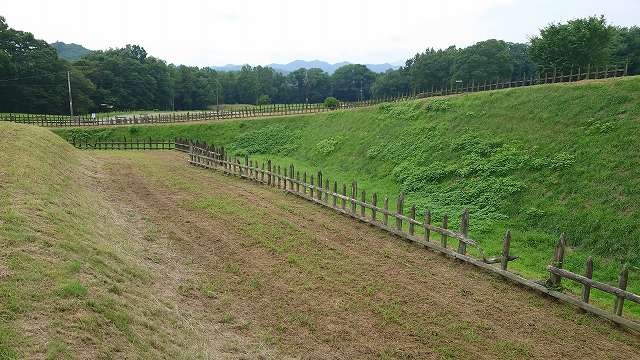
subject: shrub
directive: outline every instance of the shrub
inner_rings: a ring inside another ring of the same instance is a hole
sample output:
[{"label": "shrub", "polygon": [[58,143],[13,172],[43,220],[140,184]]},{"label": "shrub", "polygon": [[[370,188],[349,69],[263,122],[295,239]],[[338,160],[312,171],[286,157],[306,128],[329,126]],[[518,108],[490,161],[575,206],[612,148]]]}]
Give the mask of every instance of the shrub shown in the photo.
[{"label": "shrub", "polygon": [[343,139],[343,137],[339,136],[337,137],[331,137],[323,140],[318,143],[314,146],[314,150],[318,153],[322,155],[327,155],[334,151],[337,144],[338,145]]},{"label": "shrub", "polygon": [[330,109],[335,109],[337,108],[339,103],[337,99],[334,97],[327,97],[324,101],[324,106]]},{"label": "shrub", "polygon": [[451,105],[448,99],[437,99],[432,101],[431,101],[426,104],[425,108],[427,111],[436,112],[445,112],[451,109]]},{"label": "shrub", "polygon": [[258,97],[256,103],[258,105],[266,105],[271,103],[271,100],[269,96],[264,94]]}]

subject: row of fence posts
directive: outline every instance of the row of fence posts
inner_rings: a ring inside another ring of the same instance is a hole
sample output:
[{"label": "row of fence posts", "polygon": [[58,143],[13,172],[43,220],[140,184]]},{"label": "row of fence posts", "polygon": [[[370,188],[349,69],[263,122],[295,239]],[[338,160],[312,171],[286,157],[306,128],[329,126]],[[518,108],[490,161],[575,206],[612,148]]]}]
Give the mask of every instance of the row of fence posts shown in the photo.
[{"label": "row of fence posts", "polygon": [[[509,230],[505,232],[500,256],[488,259],[476,241],[469,239],[469,212],[466,208],[461,217],[459,234],[449,229],[449,218],[447,214],[443,215],[440,228],[432,224],[432,213],[425,209],[423,223],[417,222],[415,205],[410,207],[408,217],[404,212],[405,197],[402,193],[396,198],[396,212],[390,211],[388,198],[384,198],[382,208],[378,208],[378,195],[374,191],[368,204],[367,191],[358,189],[358,182],[352,181],[348,195],[347,185],[343,183],[340,194],[337,180],[332,183],[319,170],[316,175],[297,171],[293,165],[283,168],[273,165],[271,160],[263,161],[262,166],[245,156],[244,163],[226,153],[224,147],[209,146],[203,143],[177,138],[172,141],[129,139],[125,138],[121,141],[93,141],[70,139],[74,146],[83,149],[173,149],[188,153],[192,164],[214,169],[222,168],[224,174],[235,175],[272,186],[334,209],[408,239],[416,241],[416,224],[423,227],[423,237],[416,242],[430,245],[432,231],[440,234],[439,246],[436,250],[452,255],[454,251],[449,249],[448,238],[458,238],[457,254],[466,257],[468,244],[474,245],[482,257],[482,262],[489,264],[499,263],[500,270],[507,271],[509,262],[519,258],[510,254],[512,236]],[[591,288],[595,288],[615,296],[612,313],[618,317],[622,317],[625,299],[640,304],[640,296],[627,291],[630,267],[627,263],[621,267],[617,287],[593,280],[593,261],[591,257],[586,259],[584,276],[563,269],[566,249],[566,239],[563,233],[556,244],[552,263],[547,268],[550,274],[546,282],[547,287],[553,289],[562,289],[562,278],[566,278],[582,284],[581,301],[587,305],[590,301]],[[390,225],[389,216],[393,217],[395,222]],[[383,215],[381,221],[377,218],[379,213]],[[329,197],[333,199],[329,205]]]},{"label": "row of fence posts", "polygon": [[135,115],[127,117],[119,116],[100,117],[99,113],[94,119],[91,115],[82,115],[73,117],[58,115],[18,114],[6,114],[0,115],[0,121],[7,121],[44,126],[52,126],[56,127],[67,126],[129,125],[136,124],[185,122],[258,117],[322,112],[338,109],[345,109],[370,106],[382,103],[403,101],[421,98],[475,92],[562,82],[572,82],[584,80],[624,76],[628,76],[628,61],[621,69],[618,64],[612,69],[608,66],[596,67],[594,72],[589,64],[585,72],[580,66],[575,73],[573,66],[568,74],[558,71],[554,68],[553,72],[538,72],[536,77],[532,75],[528,78],[524,73],[521,80],[500,81],[490,82],[485,80],[483,83],[473,80],[458,84],[456,83],[444,84],[439,90],[432,86],[430,91],[423,91],[415,90],[411,93],[401,94],[373,99],[350,102],[340,102],[335,109],[328,108],[323,104],[277,104],[226,111],[209,111],[180,113]]},{"label": "row of fence posts", "polygon": [[[365,190],[359,191],[357,181],[352,181],[349,195],[345,183],[340,194],[337,180],[332,183],[320,171],[316,174],[300,173],[291,165],[287,168],[273,165],[271,160],[263,161],[262,166],[245,156],[243,165],[238,159],[227,154],[223,147],[208,146],[207,144],[177,138],[173,141],[129,139],[125,138],[121,141],[93,141],[69,139],[75,147],[86,149],[173,149],[188,153],[192,164],[214,169],[222,168],[224,174],[235,175],[275,187],[331,208],[379,227],[402,237],[427,245],[432,244],[431,233],[435,232],[440,234],[439,246],[428,246],[434,249],[450,255],[456,255],[449,249],[448,238],[458,238],[458,246],[455,252],[464,260],[467,255],[467,245],[472,244],[482,256],[482,262],[489,264],[499,263],[500,270],[507,271],[509,262],[519,258],[510,254],[511,240],[511,232],[507,230],[502,242],[502,250],[500,256],[488,259],[476,241],[469,239],[469,212],[466,208],[461,217],[459,234],[449,229],[449,218],[447,214],[443,215],[440,227],[432,225],[432,213],[426,209],[423,223],[417,222],[415,205],[410,207],[408,217],[404,212],[405,197],[402,193],[396,198],[396,212],[389,211],[389,198],[384,197],[382,209],[378,207],[378,195],[374,191],[368,204]],[[546,282],[547,288],[562,290],[562,278],[566,278],[582,284],[581,301],[587,305],[590,301],[591,288],[595,288],[615,296],[612,313],[618,317],[622,317],[625,299],[640,304],[640,296],[627,291],[630,265],[624,264],[620,272],[617,287],[593,280],[593,261],[591,257],[586,259],[584,276],[563,269],[566,247],[566,239],[563,233],[556,244],[552,264],[547,267],[550,275]],[[416,224],[423,227],[423,235],[422,239],[416,239]],[[389,223],[389,215],[396,221],[393,225]],[[378,217],[378,213],[382,214],[381,223]],[[333,200],[329,206],[329,197]],[[370,213],[367,217],[367,208]],[[360,192],[360,200],[357,199]]]},{"label": "row of fence posts", "polygon": [[[504,237],[501,255],[494,258],[487,258],[478,244],[469,238],[469,212],[466,208],[461,217],[460,228],[460,233],[457,234],[449,230],[449,218],[447,214],[443,215],[441,227],[437,227],[432,224],[432,216],[429,210],[425,211],[423,225],[417,222],[415,204],[410,209],[407,217],[404,212],[405,194],[400,194],[396,200],[396,212],[389,212],[389,198],[383,198],[383,208],[378,208],[378,195],[374,192],[371,197],[371,202],[367,203],[366,190],[360,191],[361,199],[357,200],[359,190],[357,181],[352,182],[349,195],[345,183],[342,187],[342,193],[338,192],[338,182],[334,181],[332,191],[329,179],[324,179],[321,170],[315,175],[309,175],[306,171],[301,174],[291,165],[282,172],[280,166],[272,166],[271,160],[262,163],[262,167],[245,157],[243,166],[238,159],[226,154],[223,147],[218,148],[209,146],[198,142],[192,143],[184,139],[176,139],[176,149],[190,154],[192,164],[202,165],[202,159],[206,159],[205,168],[221,168],[224,173],[237,175],[288,191],[312,200],[323,201],[327,206],[329,197],[333,197],[331,207],[358,218],[357,206],[360,206],[359,218],[378,222],[377,214],[381,212],[383,227],[396,233],[402,233],[405,221],[409,236],[414,236],[416,232],[416,224],[423,226],[424,236],[423,240],[427,242],[431,241],[431,231],[440,232],[440,247],[448,249],[448,239],[453,236],[458,239],[457,254],[466,255],[468,243],[474,245],[483,257],[483,261],[490,264],[499,262],[501,270],[507,270],[509,261],[518,260],[518,256],[510,256],[511,232],[507,230]],[[389,223],[389,216],[393,216],[396,220],[393,228]],[[370,219],[366,215],[366,209],[370,209]],[[290,185],[287,189],[287,181]]]},{"label": "row of fence posts", "polygon": [[[292,166],[282,168],[273,164],[270,159],[260,164],[244,156],[244,164],[237,158],[226,153],[224,147],[217,147],[184,139],[176,139],[176,149],[188,153],[190,164],[213,169],[219,169],[229,175],[235,175],[277,188],[331,208],[381,228],[406,239],[414,241],[458,259],[470,262],[540,291],[541,285],[508,271],[508,263],[519,257],[510,255],[512,236],[508,229],[503,237],[501,255],[488,259],[477,242],[469,238],[469,212],[465,209],[461,217],[460,232],[449,231],[449,217],[444,213],[440,227],[433,226],[431,211],[425,210],[423,223],[416,220],[416,207],[411,205],[408,216],[404,214],[405,198],[402,193],[397,197],[395,212],[389,210],[389,198],[384,198],[382,208],[378,207],[378,194],[373,193],[369,204],[365,190],[359,191],[357,182],[353,181],[348,195],[346,183],[342,185],[341,193],[336,180],[332,184],[320,171],[316,174],[301,173]],[[628,263],[622,267],[617,287],[593,280],[593,262],[591,258],[587,259],[584,277],[562,269],[564,263],[566,244],[565,235],[561,234],[554,252],[552,264],[548,266],[549,276],[543,292],[566,301],[553,289],[562,289],[561,278],[567,278],[584,284],[579,303],[571,302],[583,309],[605,317],[619,324],[640,332],[640,323],[622,317],[625,299],[640,304],[640,296],[627,291],[629,272]],[[592,287],[615,296],[613,311],[608,315],[589,304]],[[467,254],[467,245],[473,245],[481,255],[482,259],[475,259]],[[453,238],[458,240],[457,250],[449,249],[448,239]],[[440,241],[433,244],[431,236],[434,232],[440,234]],[[422,226],[424,233],[422,237],[416,236],[416,226]],[[496,268],[486,264],[500,264]],[[390,224],[389,217],[393,218],[395,222]],[[378,219],[378,214],[382,214],[382,220]]]},{"label": "row of fence posts", "polygon": [[600,290],[616,296],[615,297],[612,309],[612,313],[618,316],[622,316],[623,312],[624,303],[626,299],[640,304],[640,296],[634,294],[627,291],[630,267],[628,263],[624,263],[621,267],[618,278],[618,283],[617,287],[592,280],[593,276],[593,260],[591,256],[586,259],[583,276],[563,270],[565,258],[566,242],[565,235],[562,234],[556,245],[553,258],[552,264],[547,267],[550,274],[547,285],[554,288],[562,288],[561,281],[563,277],[577,282],[582,285],[581,300],[585,303],[589,303],[590,299],[591,289],[595,287]]},{"label": "row of fence posts", "polygon": [[323,112],[333,110],[319,103],[317,104],[276,104],[269,106],[248,107],[227,111],[214,111],[186,112],[162,114],[148,114],[125,116],[114,116],[102,117],[98,114],[95,118],[90,115],[81,115],[72,117],[59,115],[21,114],[0,114],[0,121],[6,121],[43,126],[97,126],[120,125],[129,125],[159,123],[173,123],[212,120],[249,118],[254,117],[312,113]]},{"label": "row of fence posts", "polygon": [[122,141],[116,140],[102,140],[94,139],[93,141],[81,138],[72,137],[68,140],[73,146],[79,149],[113,150],[171,150],[175,148],[176,142],[174,141],[145,139],[135,138],[137,139],[123,137]]}]

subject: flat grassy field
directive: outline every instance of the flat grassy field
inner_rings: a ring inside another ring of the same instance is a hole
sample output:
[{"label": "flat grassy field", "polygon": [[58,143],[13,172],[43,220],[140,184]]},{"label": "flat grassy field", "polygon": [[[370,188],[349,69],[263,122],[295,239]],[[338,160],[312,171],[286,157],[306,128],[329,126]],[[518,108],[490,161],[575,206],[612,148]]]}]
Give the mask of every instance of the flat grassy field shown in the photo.
[{"label": "flat grassy field", "polygon": [[[464,207],[471,209],[471,235],[491,254],[498,254],[505,229],[513,232],[512,249],[521,258],[512,263],[513,268],[530,277],[545,278],[545,267],[551,260],[554,245],[562,232],[566,233],[569,245],[566,267],[581,273],[587,256],[594,256],[595,278],[614,283],[622,261],[640,268],[640,191],[640,149],[634,145],[640,138],[640,77],[631,78],[538,86],[381,105],[369,108],[301,116],[188,125],[146,126],[91,129],[61,129],[54,132],[64,137],[99,139],[130,137],[170,139],[177,136],[223,145],[233,154],[263,160],[269,158],[282,165],[296,164],[297,169],[312,172],[322,170],[326,177],[350,184],[355,178],[369,195],[375,191],[393,198],[403,191],[409,205],[416,204],[420,215],[428,208],[437,220],[447,213],[455,225]],[[634,269],[629,280],[631,291],[640,292],[640,273]],[[611,298],[595,291],[594,298],[604,306],[610,306]],[[639,306],[629,305],[626,310],[640,315]]]},{"label": "flat grassy field", "polygon": [[79,151],[45,129],[15,124],[0,124],[0,214],[0,358],[35,358],[324,359],[331,358],[414,359],[631,358],[639,354],[640,336],[619,330],[602,320],[462,263],[451,260],[376,229],[277,190],[187,165],[186,155],[173,151]]}]

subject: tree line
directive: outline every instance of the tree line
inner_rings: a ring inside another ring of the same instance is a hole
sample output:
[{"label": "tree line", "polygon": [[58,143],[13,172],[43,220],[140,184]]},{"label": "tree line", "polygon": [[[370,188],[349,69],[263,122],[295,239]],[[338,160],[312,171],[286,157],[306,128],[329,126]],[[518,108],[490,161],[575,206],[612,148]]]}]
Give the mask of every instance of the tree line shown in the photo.
[{"label": "tree line", "polygon": [[590,67],[602,67],[616,64],[622,67],[628,63],[628,74],[640,74],[640,28],[636,26],[632,27],[621,27],[609,25],[604,17],[590,17],[568,21],[563,24],[552,24],[540,30],[539,34],[530,39],[529,43],[512,43],[493,39],[479,42],[466,48],[459,48],[452,46],[446,49],[437,50],[430,48],[408,60],[400,69],[388,71],[378,76],[373,86],[372,92],[375,97],[393,96],[398,93],[418,92],[452,86],[456,81],[466,84],[472,81],[477,83],[503,81],[507,80],[512,81],[548,72],[568,73],[572,70],[577,73],[579,67],[583,72]]},{"label": "tree line", "polygon": [[608,24],[604,17],[591,17],[547,26],[527,43],[511,43],[493,39],[482,41],[465,48],[428,49],[414,56],[398,69],[378,74],[359,64],[345,65],[330,75],[320,69],[301,69],[285,74],[268,67],[246,65],[238,71],[219,72],[207,67],[177,66],[149,55],[142,47],[135,45],[101,51],[93,51],[74,62],[59,59],[54,49],[44,41],[36,39],[32,34],[10,28],[4,18],[0,17],[0,99],[0,112],[51,113],[68,113],[67,72],[70,76],[73,102],[76,113],[100,112],[115,110],[181,110],[206,109],[219,104],[318,103],[331,96],[343,101],[352,101],[424,91],[449,86],[454,82],[513,80],[545,71],[567,71],[572,67],[602,66],[614,63],[628,62],[630,74],[640,74],[640,27],[619,27]]}]

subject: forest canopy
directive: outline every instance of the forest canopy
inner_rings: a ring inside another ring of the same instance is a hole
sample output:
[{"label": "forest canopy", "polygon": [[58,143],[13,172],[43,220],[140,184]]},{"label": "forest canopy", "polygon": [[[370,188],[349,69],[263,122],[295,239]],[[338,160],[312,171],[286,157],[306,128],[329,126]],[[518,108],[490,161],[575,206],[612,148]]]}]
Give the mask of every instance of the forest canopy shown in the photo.
[{"label": "forest canopy", "polygon": [[445,49],[429,48],[409,59],[398,69],[377,74],[363,65],[351,64],[339,68],[331,75],[320,69],[301,69],[285,74],[269,67],[244,65],[239,71],[221,72],[209,68],[170,64],[147,53],[143,47],[129,44],[122,48],[88,52],[73,62],[58,58],[55,49],[44,41],[37,39],[30,33],[10,28],[4,18],[0,19],[0,112],[43,113],[68,113],[67,72],[70,76],[75,113],[83,113],[116,110],[186,110],[207,109],[218,104],[319,103],[331,96],[346,102],[422,91],[449,86],[453,81],[476,82],[516,79],[552,69],[567,71],[571,68],[628,63],[630,74],[640,74],[640,27],[619,27],[608,24],[604,17],[590,17],[546,26],[527,43],[511,43],[494,39],[482,41],[465,48],[450,47]]}]

